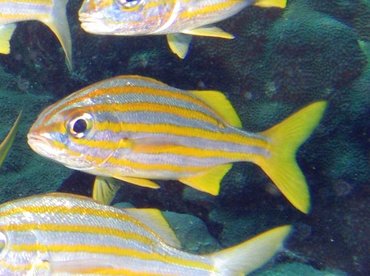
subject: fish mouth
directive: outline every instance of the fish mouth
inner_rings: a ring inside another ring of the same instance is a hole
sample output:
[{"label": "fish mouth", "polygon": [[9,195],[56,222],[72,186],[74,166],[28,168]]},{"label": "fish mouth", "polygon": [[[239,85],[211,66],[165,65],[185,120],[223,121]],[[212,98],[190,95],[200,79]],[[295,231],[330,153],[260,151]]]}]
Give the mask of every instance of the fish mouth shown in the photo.
[{"label": "fish mouth", "polygon": [[41,155],[49,158],[56,153],[48,139],[42,136],[28,133],[30,134],[27,135],[27,141],[32,150]]}]

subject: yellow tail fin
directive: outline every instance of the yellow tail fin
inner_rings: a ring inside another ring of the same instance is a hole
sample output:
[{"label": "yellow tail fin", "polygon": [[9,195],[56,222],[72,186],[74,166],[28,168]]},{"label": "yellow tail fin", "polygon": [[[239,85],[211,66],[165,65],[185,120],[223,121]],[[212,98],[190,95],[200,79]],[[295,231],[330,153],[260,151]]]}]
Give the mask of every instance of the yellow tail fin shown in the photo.
[{"label": "yellow tail fin", "polygon": [[325,101],[319,101],[311,104],[299,111],[273,127],[261,133],[263,135],[269,138],[269,151],[271,154],[268,158],[261,159],[256,162],[272,180],[283,194],[291,203],[291,204],[304,213],[308,213],[310,209],[310,197],[308,187],[305,178],[296,161],[295,157],[297,149],[301,146],[310,135],[321,119],[327,104]]}]

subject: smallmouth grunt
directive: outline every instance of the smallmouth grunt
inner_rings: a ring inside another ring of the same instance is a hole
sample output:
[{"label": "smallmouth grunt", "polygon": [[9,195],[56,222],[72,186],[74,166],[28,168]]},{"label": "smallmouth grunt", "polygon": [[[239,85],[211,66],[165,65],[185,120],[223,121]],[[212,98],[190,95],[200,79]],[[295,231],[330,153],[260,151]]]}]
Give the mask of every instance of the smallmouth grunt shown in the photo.
[{"label": "smallmouth grunt", "polygon": [[87,32],[95,34],[128,36],[141,35],[166,35],[169,46],[174,53],[181,58],[185,58],[188,50],[191,39],[191,35],[200,36],[216,37],[227,39],[231,39],[235,37],[219,28],[209,25],[228,18],[236,14],[246,7],[252,5],[263,7],[273,7],[284,8],[286,5],[286,0],[178,0],[137,0],[133,1],[121,0],[117,1],[109,0],[84,0],[79,12],[79,19],[81,23],[81,27]]},{"label": "smallmouth grunt", "polygon": [[86,197],[57,193],[53,193],[20,199],[0,205],[0,275],[148,275],[198,275],[244,275],[260,267],[275,255],[282,246],[284,240],[290,232],[290,226],[282,226],[274,228],[238,245],[207,255],[195,255],[181,250],[179,241],[159,210],[153,209],[138,209],[132,208],[122,209],[100,204]]},{"label": "smallmouth grunt", "polygon": [[17,131],[19,127],[20,120],[22,113],[23,112],[20,112],[17,118],[12,127],[5,138],[0,144],[0,168],[3,163],[14,141]]},{"label": "smallmouth grunt", "polygon": [[72,69],[72,46],[71,37],[68,22],[66,15],[66,7],[68,0],[0,0],[0,53],[5,54],[9,54],[10,50],[10,46],[9,42],[15,29],[15,22],[34,20],[40,21],[49,27],[54,33],[61,44],[66,56],[66,63],[70,70]]},{"label": "smallmouth grunt", "polygon": [[61,163],[70,168],[105,177],[111,177],[141,186],[156,188],[160,186],[148,179],[177,180],[198,190],[214,195],[219,193],[221,180],[230,169],[233,162],[247,161],[259,165],[294,206],[306,214],[310,208],[310,197],[305,178],[295,159],[297,149],[310,135],[319,122],[326,107],[326,101],[314,102],[268,130],[258,133],[252,133],[242,130],[241,122],[231,104],[220,91],[186,91],[175,88],[153,79],[139,76],[119,76],[93,84],[74,93],[45,109],[39,116],[28,133],[28,143],[34,151],[43,156]]}]

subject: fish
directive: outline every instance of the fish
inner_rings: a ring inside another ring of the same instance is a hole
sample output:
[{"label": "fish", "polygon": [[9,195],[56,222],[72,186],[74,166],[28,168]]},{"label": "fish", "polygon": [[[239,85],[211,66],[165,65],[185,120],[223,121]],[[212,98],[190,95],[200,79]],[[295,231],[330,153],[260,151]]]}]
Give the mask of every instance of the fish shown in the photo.
[{"label": "fish", "polygon": [[10,149],[13,144],[15,137],[19,127],[20,120],[22,115],[22,110],[19,114],[12,127],[5,138],[0,144],[0,167],[1,167]]},{"label": "fish", "polygon": [[26,197],[0,205],[0,275],[154,275],[179,275],[226,275],[244,275],[260,267],[273,257],[281,248],[291,229],[289,225],[278,226],[239,244],[208,255],[197,255],[181,250],[181,245],[173,231],[158,209],[117,208],[98,203],[89,198],[70,194],[55,193]]},{"label": "fish", "polygon": [[233,16],[248,6],[253,5],[261,7],[270,7],[285,8],[286,4],[286,0],[178,0],[136,0],[132,1],[124,0],[117,1],[107,0],[84,0],[79,12],[79,19],[81,23],[81,28],[89,33],[103,35],[133,36],[144,35],[166,35],[168,44],[170,48],[179,58],[184,59],[188,51],[189,45],[191,41],[191,36],[199,36],[214,37],[228,39],[234,39],[233,35],[211,24],[224,20]]},{"label": "fish", "polygon": [[72,45],[70,31],[66,14],[66,7],[68,0],[0,0],[0,54],[10,54],[10,40],[16,27],[16,23],[23,21],[36,20],[41,22],[48,26],[56,36],[60,43],[65,53],[67,66],[71,71],[73,67],[72,56]]},{"label": "fish", "polygon": [[305,178],[296,161],[295,155],[298,148],[308,138],[320,121],[326,108],[327,102],[323,100],[312,103],[271,128],[261,132],[254,133],[243,130],[240,119],[232,105],[221,91],[187,91],[170,86],[155,79],[134,75],[121,75],[92,84],[51,105],[41,112],[27,134],[29,146],[40,155],[60,163],[69,168],[86,172],[97,176],[114,178],[144,187],[160,188],[153,180],[177,180],[200,191],[215,195],[219,194],[221,180],[231,168],[233,162],[252,162],[261,167],[291,204],[304,213],[308,213],[310,208],[310,196]]}]

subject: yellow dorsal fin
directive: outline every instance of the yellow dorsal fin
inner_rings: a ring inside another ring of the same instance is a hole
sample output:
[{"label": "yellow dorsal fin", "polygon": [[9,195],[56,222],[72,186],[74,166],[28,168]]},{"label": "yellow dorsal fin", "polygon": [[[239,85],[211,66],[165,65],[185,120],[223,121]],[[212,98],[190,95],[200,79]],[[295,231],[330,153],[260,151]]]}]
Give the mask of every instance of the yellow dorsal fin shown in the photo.
[{"label": "yellow dorsal fin", "polygon": [[228,39],[233,39],[234,37],[235,36],[231,34],[222,30],[223,29],[213,26],[202,26],[204,27],[199,27],[194,29],[186,30],[185,30],[181,32],[187,34],[191,35],[200,36],[212,37]]},{"label": "yellow dorsal fin", "polygon": [[270,7],[285,8],[286,6],[287,0],[257,0],[254,5],[256,6],[263,7]]},{"label": "yellow dorsal fin", "polygon": [[10,42],[9,42],[13,34],[16,27],[16,24],[9,24],[5,25],[1,25],[0,28],[0,53],[3,54],[9,54],[10,52]]},{"label": "yellow dorsal fin", "polygon": [[238,115],[230,102],[222,92],[216,91],[190,91],[193,95],[200,99],[215,110],[226,122],[235,127],[241,128],[242,124]]},{"label": "yellow dorsal fin", "polygon": [[114,175],[113,177],[120,180],[133,184],[138,186],[145,187],[149,188],[156,189],[160,188],[160,186],[154,182],[150,180],[142,178],[128,177],[124,176],[120,176]]},{"label": "yellow dorsal fin", "polygon": [[14,141],[16,133],[18,129],[21,116],[22,112],[20,112],[17,118],[9,132],[5,138],[3,142],[1,142],[0,147],[0,167],[5,159]]},{"label": "yellow dorsal fin", "polygon": [[97,201],[106,205],[110,205],[121,185],[114,179],[100,176],[96,176],[93,187],[93,191],[92,195],[93,199]]},{"label": "yellow dorsal fin", "polygon": [[178,56],[179,58],[183,59],[185,58],[188,51],[191,40],[191,36],[182,34],[168,34],[167,37],[167,41],[170,48],[172,52]]},{"label": "yellow dorsal fin", "polygon": [[52,14],[46,18],[41,18],[39,19],[51,29],[58,39],[65,53],[66,57],[66,62],[69,70],[73,70],[72,53],[72,43],[70,31],[68,21],[66,14],[66,6],[69,0],[57,0],[59,1],[54,1],[53,5]]},{"label": "yellow dorsal fin", "polygon": [[181,248],[181,244],[177,238],[175,234],[165,219],[160,211],[156,209],[145,209],[127,208],[123,209],[129,214],[143,223],[150,227],[154,232],[158,234],[163,241],[167,244],[176,248]]},{"label": "yellow dorsal fin", "polygon": [[224,164],[213,167],[205,172],[190,177],[184,178],[180,178],[179,181],[195,189],[208,193],[212,195],[219,195],[220,185],[222,179],[225,175],[231,168],[233,164]]}]

